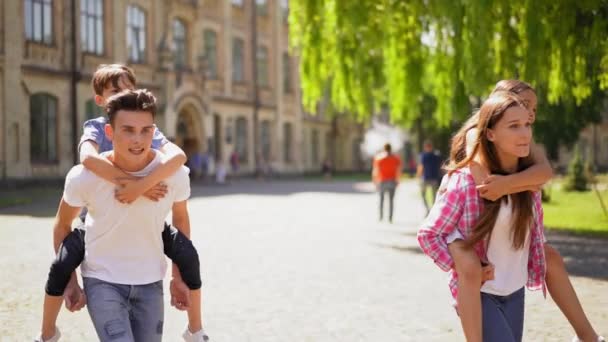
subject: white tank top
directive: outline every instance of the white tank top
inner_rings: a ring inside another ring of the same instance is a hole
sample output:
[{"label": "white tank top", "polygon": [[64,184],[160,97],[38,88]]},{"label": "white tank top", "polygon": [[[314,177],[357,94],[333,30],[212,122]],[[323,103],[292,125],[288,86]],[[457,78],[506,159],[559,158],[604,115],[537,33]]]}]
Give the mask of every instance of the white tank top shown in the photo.
[{"label": "white tank top", "polygon": [[493,264],[495,268],[494,275],[496,279],[486,281],[481,288],[481,292],[495,295],[504,296],[509,295],[520,289],[526,285],[528,276],[528,260],[530,244],[530,233],[528,229],[524,246],[520,249],[514,249],[512,245],[512,218],[513,220],[512,202],[509,195],[508,200],[501,205],[491,236],[487,252],[488,261]]}]

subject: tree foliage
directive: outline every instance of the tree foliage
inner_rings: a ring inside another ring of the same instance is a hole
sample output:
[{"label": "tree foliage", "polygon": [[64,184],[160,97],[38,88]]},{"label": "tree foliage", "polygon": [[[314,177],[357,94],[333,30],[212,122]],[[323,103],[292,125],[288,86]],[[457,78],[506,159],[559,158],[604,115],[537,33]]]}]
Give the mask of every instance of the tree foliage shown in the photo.
[{"label": "tree foliage", "polygon": [[337,111],[353,113],[360,118],[368,117],[381,106],[388,104],[393,121],[410,126],[420,117],[425,96],[432,96],[436,103],[432,116],[423,120],[432,120],[443,126],[462,119],[471,112],[471,100],[486,96],[499,79],[520,78],[536,87],[540,105],[539,125],[549,130],[542,136],[562,142],[572,142],[576,134],[555,135],[550,129],[563,126],[572,131],[599,119],[598,109],[606,95],[608,84],[608,3],[604,0],[515,0],[511,1],[467,0],[291,0],[290,5],[290,37],[292,46],[301,55],[301,83],[305,108],[312,112],[324,93],[324,88],[330,83],[331,102]]}]

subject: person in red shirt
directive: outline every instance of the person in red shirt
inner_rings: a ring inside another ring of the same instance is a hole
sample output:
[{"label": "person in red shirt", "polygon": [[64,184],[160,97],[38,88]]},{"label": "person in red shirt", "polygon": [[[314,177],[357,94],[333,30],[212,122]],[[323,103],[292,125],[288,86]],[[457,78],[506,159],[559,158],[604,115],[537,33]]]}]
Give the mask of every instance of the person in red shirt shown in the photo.
[{"label": "person in red shirt", "polygon": [[392,153],[391,145],[387,143],[384,146],[384,151],[375,156],[373,164],[372,175],[372,180],[378,188],[380,196],[380,220],[383,220],[383,208],[385,193],[388,193],[389,197],[389,222],[392,223],[393,213],[393,206],[395,191],[400,179],[401,171],[401,161],[399,157]]}]

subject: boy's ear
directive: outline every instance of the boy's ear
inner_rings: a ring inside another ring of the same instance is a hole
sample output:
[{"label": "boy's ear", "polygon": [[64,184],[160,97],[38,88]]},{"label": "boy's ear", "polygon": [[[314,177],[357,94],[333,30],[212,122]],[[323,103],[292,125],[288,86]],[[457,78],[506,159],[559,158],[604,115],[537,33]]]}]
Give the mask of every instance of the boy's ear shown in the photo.
[{"label": "boy's ear", "polygon": [[97,106],[102,107],[106,106],[105,105],[105,99],[104,97],[99,95],[95,95],[94,99]]},{"label": "boy's ear", "polygon": [[108,140],[112,141],[113,137],[113,130],[112,126],[108,123],[106,125],[105,123],[104,130],[105,134],[108,139]]}]

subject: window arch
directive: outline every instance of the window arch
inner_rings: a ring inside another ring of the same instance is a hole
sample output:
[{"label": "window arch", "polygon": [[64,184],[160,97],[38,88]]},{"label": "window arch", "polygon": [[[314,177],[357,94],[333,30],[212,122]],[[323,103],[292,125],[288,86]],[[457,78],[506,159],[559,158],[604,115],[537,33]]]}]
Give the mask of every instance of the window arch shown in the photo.
[{"label": "window arch", "polygon": [[232,80],[235,82],[244,82],[244,43],[243,39],[238,38],[234,37],[232,44]]},{"label": "window arch", "polygon": [[319,138],[319,132],[317,129],[313,129],[311,133],[311,157],[313,165],[315,165],[319,163],[319,149],[320,143]]},{"label": "window arch", "polygon": [[104,45],[104,29],[103,25],[104,17],[104,5],[103,0],[80,0],[80,14],[81,44],[83,51],[99,55],[103,55]]},{"label": "window arch", "polygon": [[272,139],[271,126],[271,122],[267,120],[261,121],[260,132],[260,139],[262,156],[265,162],[270,162],[271,156],[271,143]]},{"label": "window arch", "polygon": [[292,134],[293,127],[292,129],[292,124],[288,122],[285,122],[283,128],[284,132],[283,133],[284,145],[283,154],[283,158],[284,162],[288,163],[292,162]]},{"label": "window arch", "polygon": [[268,86],[269,82],[268,71],[268,49],[264,46],[258,46],[256,59],[257,63],[257,74],[258,80],[260,85],[264,86]]},{"label": "window arch", "polygon": [[207,66],[207,76],[211,79],[217,79],[218,75],[217,54],[217,33],[210,29],[206,29],[203,34],[204,38],[204,54],[206,58]]},{"label": "window arch", "polygon": [[173,19],[173,38],[175,58],[175,66],[178,68],[186,68],[188,59],[187,56],[187,33],[186,26],[183,20],[179,19]]},{"label": "window arch", "polygon": [[288,53],[284,52],[282,58],[283,56],[283,88],[285,93],[291,93],[292,89],[291,72],[291,66],[290,57]]},{"label": "window arch", "polygon": [[30,96],[30,157],[32,162],[57,162],[57,98],[51,95],[44,93],[40,93]]},{"label": "window arch", "polygon": [[24,15],[25,33],[27,40],[50,45],[53,43],[53,4],[52,0],[25,0],[24,5]]},{"label": "window arch", "polygon": [[134,5],[129,5],[127,11],[127,30],[126,35],[129,60],[136,63],[143,63],[146,59],[146,15],[144,11],[141,7]]},{"label": "window arch", "polygon": [[236,118],[236,130],[235,145],[235,149],[238,155],[240,162],[247,162],[248,158],[248,127],[247,119],[242,117]]}]

